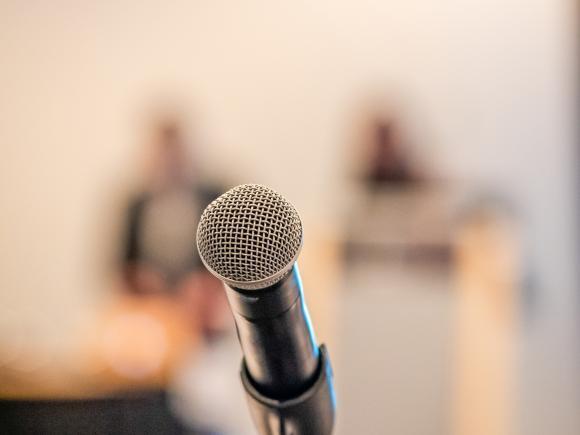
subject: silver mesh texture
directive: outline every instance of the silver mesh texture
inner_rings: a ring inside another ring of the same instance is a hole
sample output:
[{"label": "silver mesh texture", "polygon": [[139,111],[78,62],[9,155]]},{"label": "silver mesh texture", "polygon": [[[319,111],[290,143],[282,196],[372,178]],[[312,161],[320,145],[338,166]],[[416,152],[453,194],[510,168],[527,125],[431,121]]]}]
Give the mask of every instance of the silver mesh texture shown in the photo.
[{"label": "silver mesh texture", "polygon": [[303,231],[300,218],[293,205],[275,191],[264,186],[255,184],[245,184],[233,188],[216,199],[206,208],[201,217],[197,232],[197,244],[200,256],[207,268],[216,276],[232,286],[244,289],[253,289],[264,288],[277,282],[291,269],[301,248]]}]

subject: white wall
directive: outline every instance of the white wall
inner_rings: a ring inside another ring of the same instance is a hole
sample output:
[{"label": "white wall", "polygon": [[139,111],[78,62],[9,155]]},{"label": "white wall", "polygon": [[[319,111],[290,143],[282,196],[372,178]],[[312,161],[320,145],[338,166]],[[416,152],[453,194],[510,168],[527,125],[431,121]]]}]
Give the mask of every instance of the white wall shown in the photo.
[{"label": "white wall", "polygon": [[[200,115],[198,126],[213,146],[203,151],[202,160],[208,171],[230,173],[232,181],[256,181],[272,185],[290,197],[303,212],[311,229],[332,219],[340,199],[342,159],[354,107],[371,88],[395,89],[415,110],[427,160],[442,174],[501,188],[518,202],[526,221],[531,258],[538,269],[541,309],[522,350],[526,361],[526,433],[557,433],[572,433],[578,402],[576,360],[575,286],[574,219],[573,88],[574,2],[563,0],[396,1],[246,2],[205,1],[25,2],[0,1],[0,227],[0,319],[6,331],[22,317],[37,320],[33,330],[41,339],[51,327],[55,342],[67,342],[61,325],[78,325],[103,286],[97,265],[108,245],[97,229],[114,221],[109,194],[137,171],[127,168],[139,151],[139,118],[144,107],[162,95],[175,95]],[[331,206],[321,208],[329,194]]]}]

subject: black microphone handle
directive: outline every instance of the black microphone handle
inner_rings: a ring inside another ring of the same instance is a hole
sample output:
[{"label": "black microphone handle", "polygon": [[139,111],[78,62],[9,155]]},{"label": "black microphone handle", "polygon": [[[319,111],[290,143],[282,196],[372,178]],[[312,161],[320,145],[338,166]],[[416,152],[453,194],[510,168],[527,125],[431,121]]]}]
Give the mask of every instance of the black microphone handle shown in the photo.
[{"label": "black microphone handle", "polygon": [[298,268],[295,263],[290,273],[277,284],[260,290],[243,290],[224,285],[235,320],[238,336],[244,356],[241,376],[253,417],[260,433],[266,435],[327,435],[331,433],[334,421],[335,401],[330,363],[324,346],[318,348],[304,300]]},{"label": "black microphone handle", "polygon": [[319,365],[319,353],[307,310],[304,301],[300,277],[296,263],[289,274],[277,284],[260,290],[243,290],[226,286],[227,294],[233,314],[249,377],[258,391],[273,399],[287,399],[302,393],[313,381]]}]

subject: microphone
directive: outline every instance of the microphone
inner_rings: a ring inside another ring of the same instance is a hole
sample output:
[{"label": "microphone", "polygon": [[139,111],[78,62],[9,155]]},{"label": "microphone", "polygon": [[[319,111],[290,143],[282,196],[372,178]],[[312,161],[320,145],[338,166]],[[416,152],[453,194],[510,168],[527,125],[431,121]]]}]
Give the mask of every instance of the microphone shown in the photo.
[{"label": "microphone", "polygon": [[292,204],[272,189],[256,184],[244,184],[231,189],[209,204],[201,216],[197,231],[197,245],[201,260],[210,272],[223,282],[235,322],[239,341],[243,352],[241,378],[255,424],[262,435],[326,435],[332,432],[335,413],[335,400],[330,362],[324,345],[318,347],[305,303],[296,260],[303,244],[303,230],[300,216]]}]

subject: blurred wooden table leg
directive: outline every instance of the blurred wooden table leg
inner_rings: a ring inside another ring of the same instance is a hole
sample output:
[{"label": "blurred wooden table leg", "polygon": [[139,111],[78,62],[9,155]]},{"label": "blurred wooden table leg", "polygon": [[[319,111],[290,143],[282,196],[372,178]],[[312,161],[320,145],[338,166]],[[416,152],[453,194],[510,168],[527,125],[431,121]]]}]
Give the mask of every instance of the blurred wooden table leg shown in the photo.
[{"label": "blurred wooden table leg", "polygon": [[456,242],[455,273],[457,297],[456,302],[456,348],[453,369],[452,433],[456,435],[511,435],[517,432],[515,419],[516,397],[516,344],[517,312],[516,301],[518,289],[519,265],[519,246],[513,222],[501,215],[490,211],[482,211],[471,218],[459,229]]}]

